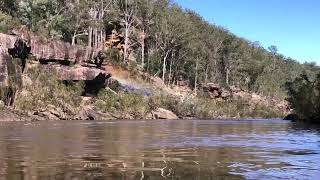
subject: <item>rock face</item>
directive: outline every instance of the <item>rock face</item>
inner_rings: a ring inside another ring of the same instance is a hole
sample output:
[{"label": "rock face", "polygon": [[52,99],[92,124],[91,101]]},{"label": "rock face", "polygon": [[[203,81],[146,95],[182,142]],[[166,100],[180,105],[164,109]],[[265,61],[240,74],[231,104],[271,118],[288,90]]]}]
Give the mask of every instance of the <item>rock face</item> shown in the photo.
[{"label": "rock face", "polygon": [[[75,64],[81,64],[93,60],[97,57],[100,50],[82,46],[76,45],[71,45],[70,43],[66,43],[61,41],[53,41],[43,38],[36,36],[31,36],[30,44],[31,48],[31,54],[38,59],[41,59],[45,61],[50,61],[54,60],[59,61],[68,61]],[[0,33],[0,52],[3,53],[5,52],[8,53],[8,49],[11,49],[15,48],[15,44],[19,38],[18,36],[14,35],[9,35]]]},{"label": "rock face", "polygon": [[81,64],[89,61],[94,59],[97,55],[98,54],[98,50],[97,50],[90,48],[77,45],[71,45],[71,44],[60,41],[49,41],[49,40],[34,36],[34,37],[31,38],[31,54],[37,58],[37,59],[41,59],[51,61],[49,60],[64,61],[68,61],[73,64]]},{"label": "rock face", "polygon": [[[100,68],[105,57],[103,55],[100,50],[77,45],[73,45],[60,41],[53,41],[37,36],[30,35],[26,27],[22,27],[17,31],[16,35],[9,35],[0,33],[0,87],[7,87],[9,84],[9,65],[12,58],[19,58],[22,63],[22,74],[28,62],[26,60],[29,56],[33,57],[39,61],[38,66],[48,72],[48,74],[55,73],[61,81],[66,81],[72,80],[75,81],[85,81],[86,86],[84,91],[96,94],[101,88],[105,87],[106,81],[112,75]],[[27,84],[23,82],[24,85]]]},{"label": "rock face", "polygon": [[[100,74],[106,74],[100,70],[92,66],[85,67],[71,68],[69,66],[74,64],[81,65],[86,65],[89,63],[94,63],[100,66],[103,58],[99,50],[82,46],[74,45],[60,41],[50,41],[46,39],[39,37],[35,36],[31,36],[29,40],[21,40],[19,35],[8,35],[0,33],[0,86],[5,86],[8,84],[8,80],[7,65],[5,56],[8,56],[9,54],[14,57],[21,58],[22,61],[25,61],[25,54],[31,55],[37,59],[43,64],[47,64],[49,69],[54,69],[60,73],[61,71],[61,80],[92,80]],[[59,64],[66,65],[65,67],[59,66],[51,66],[51,64]],[[22,55],[23,53],[23,57],[19,57]]]},{"label": "rock face", "polygon": [[231,99],[242,99],[247,100],[248,105],[252,106],[253,107],[256,105],[262,105],[270,107],[284,114],[288,114],[292,111],[291,110],[287,101],[261,95],[247,91],[241,89],[236,87],[232,86],[228,88],[222,88],[220,85],[213,83],[202,84],[202,91],[206,94],[207,94],[209,98],[216,99],[230,100]]},{"label": "rock face", "polygon": [[210,98],[218,98],[227,99],[231,97],[232,97],[232,91],[230,90],[225,89],[220,86],[220,85],[213,83],[208,83],[206,84],[202,84],[202,91],[208,94]]},{"label": "rock face", "polygon": [[180,119],[177,116],[177,115],[170,111],[162,108],[158,108],[157,110],[152,113],[154,119],[164,119],[173,120]]},{"label": "rock face", "polygon": [[7,55],[1,54],[0,55],[0,86],[8,86],[8,74],[7,65],[6,58],[5,56]]},{"label": "rock face", "polygon": [[104,76],[105,78],[106,79],[111,76],[111,75],[106,72],[106,71],[96,68],[80,66],[80,65],[71,66],[57,65],[41,65],[41,68],[44,69],[49,72],[55,72],[59,79],[62,80],[71,80],[80,81],[93,80],[97,77],[100,76]]}]

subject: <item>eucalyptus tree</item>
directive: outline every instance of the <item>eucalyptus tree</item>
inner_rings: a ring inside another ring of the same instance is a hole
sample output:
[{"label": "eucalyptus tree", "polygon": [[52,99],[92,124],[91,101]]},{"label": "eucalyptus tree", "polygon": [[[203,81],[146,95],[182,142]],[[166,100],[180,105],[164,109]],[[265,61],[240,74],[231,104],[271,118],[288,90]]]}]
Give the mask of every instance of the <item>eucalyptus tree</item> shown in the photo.
[{"label": "eucalyptus tree", "polygon": [[89,0],[85,2],[87,2],[89,7],[88,14],[89,14],[88,39],[88,46],[95,48],[101,48],[106,37],[105,24],[105,20],[107,13],[109,13],[114,9],[118,2],[118,0],[93,0],[89,1]]},{"label": "eucalyptus tree", "polygon": [[137,6],[135,20],[135,26],[137,30],[134,35],[135,38],[137,43],[139,43],[141,50],[141,66],[144,70],[145,64],[146,52],[146,48],[147,40],[150,39],[151,34],[150,33],[151,28],[155,23],[154,19],[155,15],[155,11],[156,5],[148,0],[138,0],[137,2]]},{"label": "eucalyptus tree", "polygon": [[16,0],[1,0],[0,3],[0,11],[1,11],[9,15],[13,16],[17,15],[16,13],[18,9],[18,3],[20,3]]},{"label": "eucalyptus tree", "polygon": [[137,0],[119,0],[117,1],[117,5],[118,15],[119,15],[121,19],[121,23],[124,30],[124,44],[125,42],[124,48],[124,52],[123,57],[124,57],[123,61],[126,63],[128,63],[129,57],[129,51],[132,45],[131,39],[133,32],[134,28],[135,16],[137,12]]},{"label": "eucalyptus tree", "polygon": [[155,34],[155,39],[157,46],[160,50],[162,61],[162,79],[165,84],[166,81],[168,61],[170,57],[172,59],[172,55],[178,51],[182,46],[188,43],[188,37],[190,37],[191,31],[188,23],[187,18],[180,8],[176,6],[173,6],[169,8],[158,17],[157,22],[158,22],[155,26],[156,29]]}]

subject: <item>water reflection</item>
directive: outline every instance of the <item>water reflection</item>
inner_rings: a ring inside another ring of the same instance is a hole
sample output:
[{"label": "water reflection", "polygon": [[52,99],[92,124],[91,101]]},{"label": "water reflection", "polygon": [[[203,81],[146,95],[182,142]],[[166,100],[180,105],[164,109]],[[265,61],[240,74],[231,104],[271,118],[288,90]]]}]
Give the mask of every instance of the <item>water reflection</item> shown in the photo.
[{"label": "water reflection", "polygon": [[49,122],[25,123],[0,123],[0,178],[18,180],[27,179],[75,179],[79,180],[86,179],[268,179],[320,179],[320,148],[319,144],[320,140],[318,129],[309,127],[302,129],[295,124],[276,120],[238,121],[125,121],[103,122]]}]

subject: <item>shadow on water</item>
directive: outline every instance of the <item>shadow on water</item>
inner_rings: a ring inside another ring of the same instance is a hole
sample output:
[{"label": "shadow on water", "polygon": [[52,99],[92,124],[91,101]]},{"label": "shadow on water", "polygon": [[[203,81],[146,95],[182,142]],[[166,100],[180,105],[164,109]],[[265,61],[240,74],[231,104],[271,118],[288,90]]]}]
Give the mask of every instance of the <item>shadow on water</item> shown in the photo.
[{"label": "shadow on water", "polygon": [[300,129],[294,124],[277,121],[191,121],[131,121],[97,122],[63,122],[9,123],[0,124],[0,178],[17,180],[28,179],[75,179],[79,180],[86,179],[188,179],[276,179],[280,178],[295,179],[313,179],[320,176],[320,168],[316,165],[320,163],[319,148],[316,142],[320,141],[317,130]]},{"label": "shadow on water", "polygon": [[301,122],[293,122],[295,123],[291,123],[290,129],[297,132],[302,131],[306,131],[318,133],[320,134],[320,124],[313,124]]}]

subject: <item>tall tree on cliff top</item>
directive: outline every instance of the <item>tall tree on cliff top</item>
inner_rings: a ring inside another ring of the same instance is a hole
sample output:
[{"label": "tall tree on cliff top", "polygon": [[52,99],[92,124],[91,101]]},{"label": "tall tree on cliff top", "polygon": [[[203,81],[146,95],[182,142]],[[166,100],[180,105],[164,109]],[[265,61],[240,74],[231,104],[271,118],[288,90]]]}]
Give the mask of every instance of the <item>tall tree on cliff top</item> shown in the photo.
[{"label": "tall tree on cliff top", "polygon": [[141,50],[141,66],[143,69],[145,65],[146,49],[146,41],[150,35],[150,31],[151,27],[150,26],[154,25],[155,21],[154,23],[155,9],[156,5],[151,2],[148,0],[139,0],[137,3],[137,8],[135,22],[137,30],[140,31],[135,34],[136,38],[136,42],[138,42],[140,46]]},{"label": "tall tree on cliff top", "polygon": [[77,43],[77,39],[84,36],[88,37],[88,34],[89,16],[87,12],[89,11],[88,3],[84,1],[76,0],[69,0],[67,3],[68,10],[67,15],[66,13],[68,19],[70,28],[70,32],[72,32],[71,36],[71,44],[74,45]]},{"label": "tall tree on cliff top", "polygon": [[270,45],[272,46],[268,47],[268,49],[271,53],[273,56],[273,70],[275,70],[276,66],[276,57],[278,50],[278,48],[274,45]]},{"label": "tall tree on cliff top", "polygon": [[0,3],[0,11],[4,12],[12,16],[16,15],[16,13],[18,9],[18,2],[15,0],[1,0]]},{"label": "tall tree on cliff top", "polygon": [[115,5],[117,2],[117,0],[95,0],[91,1],[88,1],[89,7],[89,18],[88,37],[88,46],[91,47],[95,48],[99,48],[103,46],[103,43],[106,37],[105,26],[104,22],[106,14],[111,11],[111,10]]},{"label": "tall tree on cliff top", "polygon": [[130,37],[132,36],[132,32],[133,32],[135,16],[137,9],[137,1],[135,0],[119,0],[118,3],[118,7],[122,22],[124,30],[124,39],[125,43],[124,50],[124,62],[126,63],[128,62],[129,54],[129,49],[131,48],[132,44]]},{"label": "tall tree on cliff top", "polygon": [[156,43],[160,51],[162,60],[162,79],[165,85],[167,75],[167,71],[168,61],[177,50],[181,49],[182,46],[188,43],[188,38],[190,34],[190,29],[188,21],[186,14],[181,13],[182,11],[179,7],[173,6],[164,12],[158,17],[157,22],[158,22],[156,26],[157,30],[155,36]]}]

